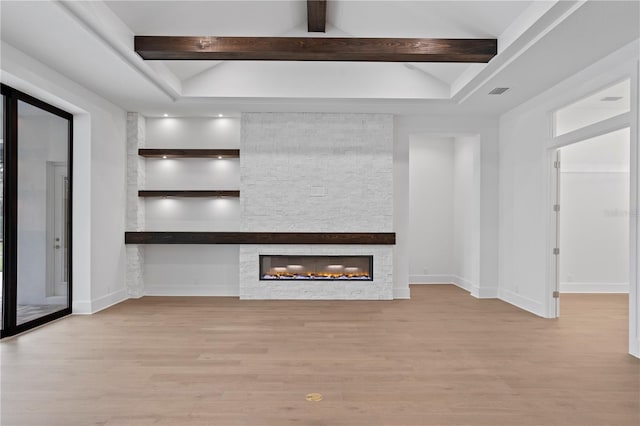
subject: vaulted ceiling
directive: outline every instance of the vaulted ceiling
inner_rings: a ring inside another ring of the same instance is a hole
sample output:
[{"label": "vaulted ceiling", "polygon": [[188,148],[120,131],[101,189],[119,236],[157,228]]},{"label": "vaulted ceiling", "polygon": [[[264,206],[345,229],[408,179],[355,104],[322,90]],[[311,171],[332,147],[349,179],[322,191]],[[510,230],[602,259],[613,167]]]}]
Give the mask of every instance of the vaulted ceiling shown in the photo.
[{"label": "vaulted ceiling", "polygon": [[[338,110],[413,113],[427,112],[496,114],[514,106],[605,55],[639,37],[638,2],[564,1],[328,1],[327,6],[326,33],[307,32],[307,2],[303,0],[271,1],[235,1],[64,1],[59,2],[1,1],[3,56],[16,48],[123,107],[150,115],[162,114],[207,115],[220,111],[267,110]],[[295,37],[451,38],[497,38],[499,54],[487,64],[447,63],[292,62],[288,61],[144,61],[133,50],[133,35]],[[487,95],[496,86],[512,88],[501,96]]]}]

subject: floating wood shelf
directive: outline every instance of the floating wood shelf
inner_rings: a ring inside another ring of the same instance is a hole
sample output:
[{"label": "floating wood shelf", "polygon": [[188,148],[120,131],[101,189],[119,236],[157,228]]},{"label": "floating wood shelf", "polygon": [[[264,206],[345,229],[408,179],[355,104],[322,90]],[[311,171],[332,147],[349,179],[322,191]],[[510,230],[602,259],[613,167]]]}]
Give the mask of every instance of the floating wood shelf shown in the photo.
[{"label": "floating wood shelf", "polygon": [[125,244],[299,244],[376,245],[395,245],[395,233],[316,233],[272,232],[125,232]]},{"label": "floating wood shelf", "polygon": [[148,158],[220,158],[218,159],[226,158],[239,158],[240,154],[240,150],[236,149],[139,149],[138,151],[139,155]]},{"label": "floating wood shelf", "polygon": [[141,197],[187,197],[191,198],[202,197],[240,197],[240,191],[236,190],[139,190],[137,194]]}]

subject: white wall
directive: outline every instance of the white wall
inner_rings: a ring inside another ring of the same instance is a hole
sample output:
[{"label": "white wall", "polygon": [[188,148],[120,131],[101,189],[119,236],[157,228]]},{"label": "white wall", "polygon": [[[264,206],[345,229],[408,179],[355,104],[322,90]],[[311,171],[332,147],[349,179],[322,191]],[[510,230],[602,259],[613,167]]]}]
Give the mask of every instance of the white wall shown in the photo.
[{"label": "white wall", "polygon": [[454,282],[469,291],[478,286],[480,253],[479,216],[478,212],[480,191],[479,169],[481,166],[479,162],[480,138],[476,136],[455,137],[454,146],[453,185],[453,268]]},{"label": "white wall", "polygon": [[236,231],[240,229],[240,211],[238,199],[225,197],[215,198],[150,198],[145,201],[146,207],[146,231],[216,231],[225,232]]},{"label": "white wall", "polygon": [[125,217],[125,138],[126,116],[124,111],[7,44],[3,42],[1,52],[2,81],[6,84],[39,98],[74,114],[73,215],[73,313],[90,313],[127,298],[124,289],[125,265],[124,231]]},{"label": "white wall", "polygon": [[239,245],[146,245],[144,253],[144,275],[145,295],[162,296],[239,296],[239,274],[238,269]]},{"label": "white wall", "polygon": [[[201,190],[215,189],[226,190],[237,190],[240,185],[240,159],[191,159],[187,160],[170,158],[164,159],[147,158],[146,163],[146,176],[145,189],[151,190],[155,189],[174,190],[186,189]],[[183,144],[175,144],[174,146],[183,146]],[[149,141],[153,144],[153,138]]]},{"label": "white wall", "polygon": [[147,148],[203,148],[236,149],[240,148],[240,121],[238,117],[214,117],[210,118],[184,117],[167,117],[159,118],[147,117],[146,121],[147,125],[146,132]]},{"label": "white wall", "polygon": [[629,201],[630,133],[628,128],[573,144],[561,149],[562,158],[560,200],[561,209],[560,222],[560,291],[565,292],[628,292],[629,270]]},{"label": "white wall", "polygon": [[[555,316],[555,302],[552,296],[553,287],[552,278],[553,257],[551,253],[554,243],[552,236],[553,223],[552,200],[552,159],[555,148],[590,137],[616,130],[631,125],[632,153],[632,201],[637,202],[637,135],[636,125],[638,118],[637,101],[638,93],[637,74],[639,45],[637,41],[615,52],[577,74],[502,116],[500,124],[500,298],[546,318]],[[633,112],[557,138],[551,138],[551,112],[624,78],[631,78]],[[630,279],[630,352],[640,356],[638,304],[636,274],[632,267]],[[637,225],[638,215],[634,215],[631,225],[631,238],[637,238]],[[637,211],[637,204],[631,204],[631,211]],[[632,256],[636,258],[637,252],[632,250]]]},{"label": "white wall", "polygon": [[[144,250],[143,278],[145,295],[237,296],[239,292],[239,245],[145,245]],[[145,203],[145,231],[240,231],[240,201],[236,198],[171,198],[146,198]],[[145,148],[205,148],[236,149],[240,147],[240,119],[231,117],[209,118],[146,118]],[[240,160],[234,159],[145,159],[145,189],[209,189],[238,190],[240,186]]]},{"label": "white wall", "polygon": [[[90,239],[92,248],[91,257],[92,312],[98,309],[120,301],[126,298],[125,285],[126,257],[124,243],[124,237],[126,210],[126,160],[126,113],[119,109],[113,114],[100,114],[96,111],[90,114],[92,134],[91,155],[91,232]],[[74,175],[74,189],[83,177]],[[74,228],[74,233],[83,232]],[[76,163],[74,157],[74,169]]]},{"label": "white wall", "polygon": [[454,183],[453,176],[455,139],[451,137],[443,137],[423,135],[415,135],[410,138],[409,169],[409,266],[410,282],[415,284],[451,282],[450,276],[454,270],[453,261],[453,205]]}]

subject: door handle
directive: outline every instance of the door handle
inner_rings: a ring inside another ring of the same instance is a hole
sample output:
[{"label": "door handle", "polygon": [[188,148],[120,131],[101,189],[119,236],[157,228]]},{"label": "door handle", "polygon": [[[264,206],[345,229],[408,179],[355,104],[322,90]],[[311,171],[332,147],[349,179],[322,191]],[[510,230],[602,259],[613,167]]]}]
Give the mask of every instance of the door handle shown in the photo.
[{"label": "door handle", "polygon": [[59,248],[62,246],[58,245],[53,246],[57,249],[61,249]]}]

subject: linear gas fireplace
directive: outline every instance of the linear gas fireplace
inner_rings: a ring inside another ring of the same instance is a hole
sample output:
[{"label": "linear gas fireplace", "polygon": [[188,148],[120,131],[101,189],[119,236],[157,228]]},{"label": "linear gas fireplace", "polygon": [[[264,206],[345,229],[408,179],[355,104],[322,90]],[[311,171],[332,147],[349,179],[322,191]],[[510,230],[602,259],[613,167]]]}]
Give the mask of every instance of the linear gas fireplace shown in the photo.
[{"label": "linear gas fireplace", "polygon": [[324,256],[318,255],[314,256],[302,255],[259,255],[259,280],[317,280],[340,281],[373,281],[373,256],[366,255],[358,256]]}]

